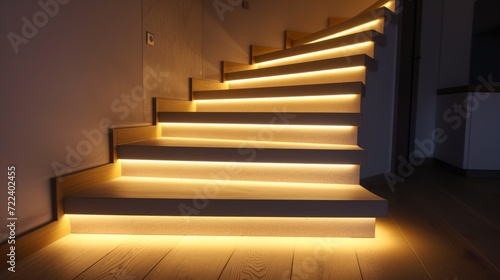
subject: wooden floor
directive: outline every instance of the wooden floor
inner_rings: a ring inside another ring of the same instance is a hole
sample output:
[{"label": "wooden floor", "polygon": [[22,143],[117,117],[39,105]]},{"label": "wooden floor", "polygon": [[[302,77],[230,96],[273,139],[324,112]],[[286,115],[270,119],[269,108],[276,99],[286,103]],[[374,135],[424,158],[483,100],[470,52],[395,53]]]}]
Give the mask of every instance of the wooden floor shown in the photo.
[{"label": "wooden floor", "polygon": [[96,235],[70,235],[35,253],[17,264],[15,273],[0,271],[0,279],[126,279],[285,279],[410,279],[460,280],[465,279],[500,279],[500,180],[482,179],[467,179],[431,164],[420,167],[412,176],[390,188],[383,177],[372,178],[363,183],[367,188],[389,200],[390,217],[377,220],[376,238],[369,239],[321,238],[275,238],[233,237]]}]

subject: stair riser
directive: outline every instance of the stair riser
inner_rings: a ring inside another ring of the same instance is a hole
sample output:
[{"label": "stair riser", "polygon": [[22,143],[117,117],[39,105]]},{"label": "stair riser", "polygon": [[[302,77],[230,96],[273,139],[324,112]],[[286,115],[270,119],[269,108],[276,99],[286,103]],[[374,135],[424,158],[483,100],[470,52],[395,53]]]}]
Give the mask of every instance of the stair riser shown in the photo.
[{"label": "stair riser", "polygon": [[389,23],[384,20],[387,17],[391,17],[390,11],[385,8],[382,8],[368,11],[356,18],[351,19],[321,31],[299,39],[294,41],[294,46],[304,45],[319,40],[324,40],[327,38],[336,38],[336,37],[352,35],[361,32],[373,30],[379,33],[383,34],[385,25]]},{"label": "stair riser", "polygon": [[121,160],[122,170],[122,176],[137,176],[171,178],[181,178],[204,179],[213,180],[213,184],[225,184],[229,181],[233,180],[256,181],[283,182],[335,183],[340,184],[359,184],[359,173],[360,169],[358,165],[323,165],[313,164],[309,165],[287,164],[264,164],[248,163],[226,162],[200,162],[158,161]]},{"label": "stair riser", "polygon": [[330,125],[340,125],[359,126],[361,123],[361,114],[357,113],[300,113],[298,112],[290,113],[285,110],[281,111],[277,110],[272,112],[247,112],[243,113],[239,112],[205,112],[187,113],[181,112],[163,113],[159,113],[159,122],[189,123],[218,124],[238,124],[240,125],[255,124],[276,126],[287,125],[311,125],[315,126]]},{"label": "stair riser", "polygon": [[327,59],[342,58],[342,57],[358,55],[366,55],[370,57],[374,57],[374,42],[365,42],[363,43],[348,45],[346,44],[338,48],[320,51],[284,58],[268,61],[258,63],[258,68],[261,69],[270,67],[295,64],[322,60]]},{"label": "stair riser", "polygon": [[265,149],[252,142],[242,142],[239,148],[212,148],[190,147],[161,147],[130,145],[122,145],[117,147],[118,157],[122,159],[164,160],[179,161],[200,161],[243,162],[272,163],[337,164],[361,164],[364,160],[364,150],[315,150],[277,149]]},{"label": "stair riser", "polygon": [[119,234],[154,234],[187,235],[228,236],[269,236],[298,237],[302,236],[313,237],[345,237],[368,238],[375,236],[375,218],[358,218],[354,219],[344,218],[263,218],[241,217],[171,217],[133,216],[69,215],[72,233]]},{"label": "stair riser", "polygon": [[340,83],[316,85],[285,87],[261,88],[255,88],[232,90],[228,89],[220,90],[211,90],[194,92],[194,100],[198,101],[203,100],[209,100],[213,99],[222,100],[228,99],[255,98],[290,97],[320,96],[325,95],[348,94],[364,94],[364,85],[359,82],[356,83]]},{"label": "stair riser", "polygon": [[124,215],[142,215],[165,216],[183,216],[187,213],[193,216],[220,216],[243,217],[366,217],[387,216],[387,204],[386,200],[368,201],[355,200],[351,201],[321,201],[295,200],[256,200],[234,199],[230,200],[216,199],[208,199],[204,197],[197,199],[157,199],[123,198],[117,199],[111,198],[65,197],[65,214]]},{"label": "stair riser", "polygon": [[269,87],[292,86],[303,85],[320,84],[343,83],[358,82],[365,83],[366,68],[361,66],[360,67],[356,67],[333,70],[329,70],[309,73],[305,74],[289,75],[276,76],[260,78],[253,78],[238,80],[232,80],[228,81],[228,87],[231,89],[239,89],[257,87]]},{"label": "stair riser", "polygon": [[200,112],[283,112],[296,112],[341,113],[356,113],[360,112],[360,108],[361,96],[357,94],[351,94],[347,95],[324,96],[301,98],[287,98],[265,99],[234,99],[214,101],[197,101],[197,111]]},{"label": "stair riser", "polygon": [[346,144],[357,145],[357,138],[358,128],[354,126],[303,126],[281,125],[230,125],[190,124],[177,124],[161,123],[162,137],[180,137],[241,140],[242,141],[268,141],[291,142],[317,143],[328,144]]}]

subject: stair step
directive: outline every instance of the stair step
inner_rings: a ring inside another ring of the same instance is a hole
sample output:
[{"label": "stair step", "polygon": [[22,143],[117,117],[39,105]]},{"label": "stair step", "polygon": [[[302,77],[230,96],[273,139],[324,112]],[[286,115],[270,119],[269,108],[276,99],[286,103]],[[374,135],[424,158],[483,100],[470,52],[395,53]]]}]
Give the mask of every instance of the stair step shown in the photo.
[{"label": "stair step", "polygon": [[355,145],[342,145],[326,144],[279,142],[265,141],[226,140],[212,139],[179,138],[160,137],[158,138],[119,145],[117,149],[119,159],[177,160],[184,161],[227,161],[250,162],[280,163],[284,162],[297,163],[325,163],[348,164],[361,164],[364,159],[364,150]]},{"label": "stair step", "polygon": [[377,64],[375,60],[365,55],[356,55],[352,56],[348,56],[340,58],[335,58],[324,60],[300,63],[291,65],[276,66],[272,67],[235,72],[225,74],[225,78],[230,81],[239,80],[258,78],[296,74],[300,74],[310,72],[347,68],[360,66],[364,66],[372,70],[376,70]]},{"label": "stair step", "polygon": [[[358,185],[348,185],[264,182],[230,181],[223,185],[219,185],[215,182],[204,180],[119,177],[119,178],[88,188],[64,198],[65,213],[70,214],[129,215],[155,215],[178,216],[186,215],[185,210],[194,209],[193,216],[236,216],[259,217],[375,217],[387,215],[387,202]],[[199,207],[200,203],[206,207]]]},{"label": "stair step", "polygon": [[365,86],[360,82],[352,82],[348,83],[343,83],[325,84],[313,85],[291,86],[274,87],[254,88],[232,89],[201,91],[194,92],[194,100],[198,101],[203,100],[211,100],[253,98],[266,98],[289,97],[321,96],[324,95],[351,94],[363,94]]},{"label": "stair step", "polygon": [[121,159],[120,161],[123,176],[140,176],[162,178],[186,178],[210,180],[216,180],[221,182],[225,182],[234,180],[243,181],[289,182],[304,183],[327,183],[350,184],[359,184],[360,166],[351,164],[312,164],[278,163],[236,162],[178,161],[156,160],[127,160]]},{"label": "stair step", "polygon": [[291,48],[261,55],[255,57],[254,62],[259,64],[260,68],[278,64],[278,63],[287,64],[318,60],[328,58],[333,58],[344,57],[350,55],[360,55],[365,54],[373,58],[374,44],[384,45],[386,40],[385,36],[373,30],[370,30],[323,41],[313,44],[309,44],[301,45]]},{"label": "stair step", "polygon": [[298,113],[278,112],[272,113],[250,112],[238,113],[240,112],[161,112],[157,115],[160,122],[182,123],[202,123],[225,124],[263,124],[278,125],[282,124],[287,125],[348,125],[359,126],[361,123],[361,113]]},{"label": "stair step", "polygon": [[[208,123],[168,123],[162,122],[161,124],[161,136],[167,137],[195,138],[200,137],[212,139],[237,139],[260,140],[285,142],[323,143],[328,144],[349,144],[353,145],[357,144],[358,129],[357,126],[345,125],[287,125],[265,124],[230,124]],[[352,125],[356,122],[350,122]]]},{"label": "stair step", "polygon": [[385,7],[381,7],[376,9],[364,12],[353,18],[315,33],[305,36],[294,41],[293,46],[305,45],[314,42],[319,42],[321,41],[348,35],[354,34],[365,31],[374,30],[379,33],[384,33],[384,19],[394,19],[394,15],[392,11]]},{"label": "stair step", "polygon": [[175,235],[233,236],[265,236],[288,237],[338,237],[361,238],[375,238],[375,218],[322,218],[300,217],[222,217],[200,216],[155,216],[123,215],[68,215],[70,220],[72,233],[114,234]]},{"label": "stair step", "polygon": [[340,94],[338,95],[306,96],[292,97],[264,98],[231,99],[215,100],[206,100],[196,101],[197,112],[258,112],[263,113],[268,112],[283,112],[287,115],[293,116],[293,113],[360,113],[361,95],[357,94]]}]

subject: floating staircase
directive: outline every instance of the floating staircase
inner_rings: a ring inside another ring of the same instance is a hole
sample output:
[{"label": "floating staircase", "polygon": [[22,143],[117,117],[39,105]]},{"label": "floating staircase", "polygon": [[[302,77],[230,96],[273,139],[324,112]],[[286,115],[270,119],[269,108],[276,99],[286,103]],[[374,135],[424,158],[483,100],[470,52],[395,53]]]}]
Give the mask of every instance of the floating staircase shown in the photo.
[{"label": "floating staircase", "polygon": [[[359,185],[360,167],[364,159],[364,150],[357,145],[358,126],[362,125],[360,108],[361,98],[364,93],[366,71],[376,71],[377,65],[374,54],[375,45],[383,45],[385,41],[384,31],[385,19],[394,12],[394,1],[381,1],[356,17],[295,40],[288,39],[288,48],[281,50],[252,46],[251,64],[223,63],[222,82],[192,81],[192,101],[186,101],[187,105],[163,111],[160,106],[155,114],[158,137],[117,145],[114,149],[120,171],[115,178],[81,188],[64,196],[64,213],[70,215],[72,232],[154,234],[243,235],[374,237],[375,217],[387,216],[387,202]],[[169,100],[155,100],[167,105]]]}]

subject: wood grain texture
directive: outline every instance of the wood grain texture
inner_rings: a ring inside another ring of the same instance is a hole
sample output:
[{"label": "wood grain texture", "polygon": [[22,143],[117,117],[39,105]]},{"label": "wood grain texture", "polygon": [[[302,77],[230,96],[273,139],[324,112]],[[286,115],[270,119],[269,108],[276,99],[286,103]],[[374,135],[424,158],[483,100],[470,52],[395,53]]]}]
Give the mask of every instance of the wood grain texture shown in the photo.
[{"label": "wood grain texture", "polygon": [[236,249],[227,264],[219,279],[270,279],[274,280],[283,279],[289,279],[292,272],[293,253],[294,243],[293,238],[248,238],[245,242],[241,242]]},{"label": "wood grain texture", "polygon": [[242,238],[236,237],[200,237],[190,236],[182,239],[154,268],[144,279],[149,279],[153,280],[160,279],[205,279],[209,280],[218,278],[220,274],[234,250],[236,243]]},{"label": "wood grain texture", "polygon": [[176,100],[160,99],[156,99],[156,111],[159,112],[192,112],[196,111],[196,105],[194,102],[190,101]]},{"label": "wood grain texture", "polygon": [[228,85],[226,83],[222,83],[219,81],[206,80],[202,79],[191,78],[190,80],[191,86],[191,91],[194,92],[198,91],[215,90],[221,90],[228,89]]},{"label": "wood grain texture", "polygon": [[389,218],[378,218],[377,221],[375,239],[358,239],[354,244],[359,263],[359,265],[363,279],[431,279],[425,270],[420,264],[419,260],[415,255],[411,247],[407,242],[390,216]]},{"label": "wood grain texture", "polygon": [[[111,140],[112,144],[110,148],[111,156],[113,163],[117,163],[118,157],[117,149],[118,145],[138,141],[159,137],[161,134],[161,130],[159,125],[154,125],[150,126],[137,127],[123,128],[117,128],[111,130]],[[155,120],[158,118],[156,116]]]},{"label": "wood grain texture", "polygon": [[313,279],[337,279],[341,280],[346,279],[362,279],[355,250],[351,239],[337,238],[304,238],[296,241],[294,254],[292,280]]},{"label": "wood grain texture", "polygon": [[78,235],[72,234],[57,241],[52,245],[45,248],[31,255],[18,265],[16,273],[1,275],[3,279],[73,279],[83,272],[90,266],[109,253],[123,242],[131,237],[124,235],[119,236],[115,235]]},{"label": "wood grain texture", "polygon": [[157,127],[153,125],[153,126],[132,127],[128,128],[119,128],[113,129],[113,135],[116,140],[116,145],[138,141],[158,137],[158,131]]},{"label": "wood grain texture", "polygon": [[500,272],[500,257],[498,253],[500,246],[500,229],[488,221],[476,211],[453,197],[442,190],[438,185],[428,182],[427,184],[423,184],[420,191],[416,194],[416,200],[421,203],[429,205],[435,215],[439,216],[443,219],[459,233],[464,237],[466,241],[476,249],[478,253],[482,255]]},{"label": "wood grain texture", "polygon": [[[412,194],[411,189],[417,186],[412,183],[408,183],[408,189],[399,188],[397,196],[400,203],[394,206],[392,212],[395,220],[405,237],[412,246],[415,253],[430,274],[437,279],[453,279],[457,277],[465,279],[500,279],[500,273],[480,254],[453,228],[447,223],[424,201],[417,200],[415,194]],[[430,248],[441,248],[438,250],[434,250]]]},{"label": "wood grain texture", "polygon": [[[61,203],[64,196],[70,195],[74,193],[82,190],[89,186],[111,180],[120,176],[121,174],[121,169],[119,163],[111,163],[66,175],[62,177],[56,179],[56,184],[58,201],[59,205],[63,205]],[[63,213],[63,211],[59,211],[59,213]]]},{"label": "wood grain texture", "polygon": [[[70,234],[70,228],[69,219],[66,217],[61,217],[58,221],[54,221],[42,226],[39,228],[24,234],[17,237],[15,246],[16,250],[16,261],[19,262],[36,252],[42,249],[56,241]],[[10,249],[11,245],[5,244],[0,247],[0,253],[2,258],[10,253]],[[0,263],[0,270],[6,269],[8,265],[6,261]],[[5,278],[1,277],[1,280]]]},{"label": "wood grain texture", "polygon": [[181,239],[181,236],[141,235],[136,235],[127,240],[74,279],[82,279],[143,279],[172,249]]}]

